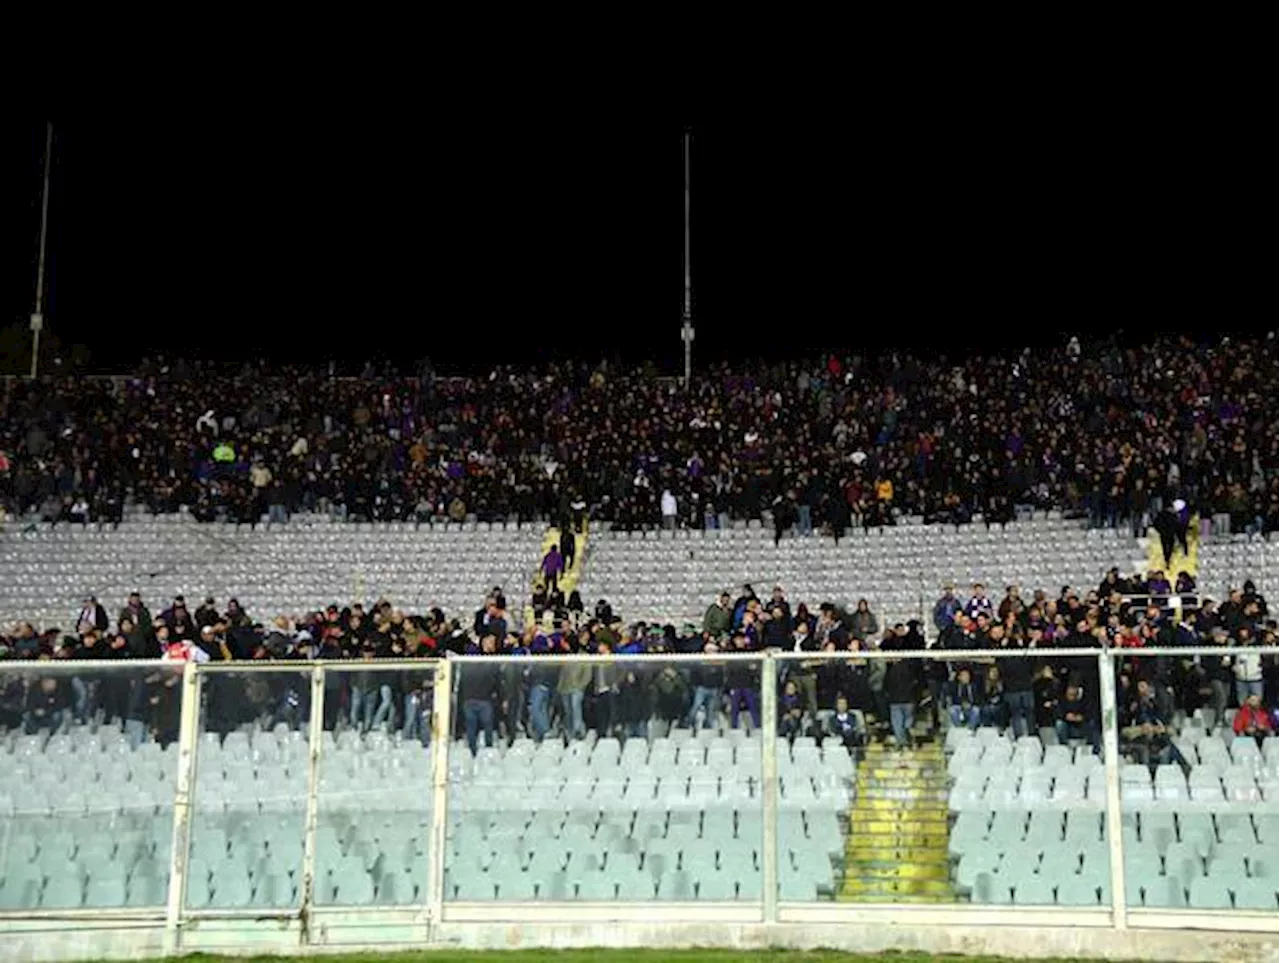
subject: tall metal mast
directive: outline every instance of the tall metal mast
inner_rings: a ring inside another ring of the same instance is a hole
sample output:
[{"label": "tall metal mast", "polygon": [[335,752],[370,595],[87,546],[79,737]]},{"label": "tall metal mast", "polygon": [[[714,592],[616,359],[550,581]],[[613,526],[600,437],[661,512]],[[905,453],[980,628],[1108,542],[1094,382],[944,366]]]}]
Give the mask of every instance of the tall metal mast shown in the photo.
[{"label": "tall metal mast", "polygon": [[684,383],[687,391],[691,382],[691,347],[695,336],[692,321],[690,249],[690,159],[691,133],[686,129],[683,138],[684,184],[684,287],[681,336],[684,346]]},{"label": "tall metal mast", "polygon": [[47,124],[43,179],[42,212],[34,311],[30,319],[30,329],[33,334],[30,373],[30,378],[35,379],[38,374],[39,340],[43,325],[42,308],[44,288],[50,174],[53,128],[51,120]]}]

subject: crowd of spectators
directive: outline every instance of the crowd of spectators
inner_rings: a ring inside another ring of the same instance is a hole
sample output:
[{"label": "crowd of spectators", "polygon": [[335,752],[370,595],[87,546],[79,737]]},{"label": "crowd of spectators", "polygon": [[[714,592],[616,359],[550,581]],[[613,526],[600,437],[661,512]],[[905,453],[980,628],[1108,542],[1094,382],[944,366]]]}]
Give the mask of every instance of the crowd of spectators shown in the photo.
[{"label": "crowd of spectators", "polygon": [[735,372],[720,366],[702,373],[687,390],[648,371],[570,363],[535,368],[498,367],[483,377],[394,376],[371,370],[353,379],[314,369],[216,369],[148,361],[131,377],[97,380],[65,377],[6,384],[0,410],[0,501],[10,514],[77,520],[118,520],[129,498],[159,514],[187,505],[198,519],[283,520],[303,509],[368,520],[441,518],[528,519],[590,513],[622,527],[717,526],[769,512],[806,533],[821,525],[888,524],[903,514],[948,521],[1013,518],[1020,505],[1078,513],[1098,524],[1144,526],[1177,494],[1202,516],[1229,514],[1234,530],[1277,528],[1277,371],[1274,342],[1201,344],[1155,336],[1139,347],[1071,342],[1057,350],[977,354],[952,362],[943,351],[872,358],[827,356],[813,363],[760,363]]},{"label": "crowd of spectators", "polygon": [[[1010,585],[997,603],[980,584],[960,595],[950,586],[933,607],[931,623],[881,624],[865,598],[850,612],[832,604],[793,604],[779,585],[762,599],[748,584],[711,602],[700,625],[625,624],[605,599],[586,612],[579,599],[552,612],[552,621],[514,631],[502,590],[496,586],[470,618],[451,618],[438,608],[409,615],[384,600],[371,607],[331,605],[300,616],[257,622],[232,599],[221,607],[210,597],[190,610],[181,596],[155,616],[136,592],[112,617],[94,597],[73,615],[74,631],[37,634],[25,623],[0,639],[0,728],[54,729],[72,720],[119,719],[134,738],[176,739],[178,719],[177,673],[163,667],[143,677],[97,670],[43,675],[29,661],[159,658],[169,662],[300,662],[320,659],[353,663],[351,669],[326,674],[325,728],[389,729],[427,742],[432,670],[378,666],[379,661],[485,654],[702,654],[695,662],[463,662],[458,665],[457,720],[473,750],[498,738],[582,738],[588,729],[625,738],[672,727],[761,726],[760,664],[716,657],[772,649],[793,653],[845,652],[848,658],[787,659],[782,664],[777,708],[780,734],[832,738],[854,749],[877,737],[908,746],[920,731],[936,732],[940,725],[1010,727],[1016,736],[1051,729],[1060,737],[1100,745],[1098,660],[1055,652],[1077,649],[1135,650],[1116,662],[1117,699],[1124,750],[1148,762],[1175,758],[1170,728],[1175,715],[1203,709],[1248,735],[1276,731],[1277,660],[1255,650],[1277,644],[1277,629],[1266,600],[1247,582],[1219,605],[1205,599],[1183,607],[1160,571],[1125,579],[1113,568],[1094,590],[1024,593]],[[303,726],[311,710],[306,671],[217,673],[205,683],[206,727],[225,732],[243,724]],[[1197,645],[1222,646],[1222,656],[1138,656],[1140,648],[1175,649]],[[948,661],[868,658],[866,653],[926,649],[955,653]],[[1026,658],[994,659],[992,651],[1033,651]]]}]

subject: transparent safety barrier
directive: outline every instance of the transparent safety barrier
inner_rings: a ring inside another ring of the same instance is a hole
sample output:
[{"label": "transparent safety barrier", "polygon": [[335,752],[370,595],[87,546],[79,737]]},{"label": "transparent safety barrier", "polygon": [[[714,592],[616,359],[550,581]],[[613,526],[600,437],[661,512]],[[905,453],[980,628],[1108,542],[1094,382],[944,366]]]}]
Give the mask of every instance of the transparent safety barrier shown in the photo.
[{"label": "transparent safety barrier", "polygon": [[1116,662],[1116,733],[1121,757],[1120,782],[1126,904],[1132,908],[1277,911],[1280,876],[1276,853],[1280,842],[1280,816],[1277,809],[1277,764],[1280,748],[1271,723],[1264,725],[1266,680],[1261,660],[1244,648],[1197,656],[1151,657],[1135,650]]},{"label": "transparent safety barrier", "polygon": [[778,899],[784,902],[827,901],[872,904],[963,904],[1109,907],[1110,877],[1105,827],[1106,783],[1101,740],[1101,707],[1096,656],[1055,659],[977,650],[966,660],[896,656],[892,653],[786,654],[778,658]]},{"label": "transparent safety barrier", "polygon": [[462,661],[454,664],[455,741],[450,746],[445,899],[463,901],[557,901],[622,902],[760,901],[763,830],[760,661],[655,658],[598,662],[536,656],[516,659]]},{"label": "transparent safety barrier", "polygon": [[155,665],[111,665],[43,662],[7,663],[0,670],[0,812],[0,911],[160,907],[166,903],[172,843],[182,669]]},{"label": "transparent safety barrier", "polygon": [[196,749],[184,904],[191,909],[267,909],[298,906],[301,897],[308,783],[308,732],[311,704],[311,669],[285,666],[255,671],[213,670],[200,672],[200,713]]},{"label": "transparent safety barrier", "polygon": [[386,670],[359,664],[326,667],[324,735],[317,782],[317,822],[315,860],[315,899],[318,906],[402,905],[426,903],[432,811],[432,787],[430,737],[434,669],[428,662],[419,667]]}]

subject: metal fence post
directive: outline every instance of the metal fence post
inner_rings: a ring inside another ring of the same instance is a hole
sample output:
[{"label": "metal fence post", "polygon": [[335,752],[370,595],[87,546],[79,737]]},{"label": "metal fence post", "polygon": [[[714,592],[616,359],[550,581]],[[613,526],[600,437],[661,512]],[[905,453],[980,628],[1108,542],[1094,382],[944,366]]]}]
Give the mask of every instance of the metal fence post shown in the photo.
[{"label": "metal fence post", "polygon": [[173,955],[181,949],[181,926],[184,906],[186,873],[190,828],[192,791],[196,775],[196,750],[199,728],[200,694],[201,677],[194,662],[188,662],[183,667],[181,697],[177,777],[175,789],[168,889],[167,893],[164,942],[166,955]]},{"label": "metal fence post", "polygon": [[441,922],[444,897],[444,876],[447,840],[447,816],[449,757],[452,729],[452,675],[454,667],[450,658],[437,662],[433,685],[433,701],[431,717],[431,736],[432,800],[430,834],[428,850],[427,909],[432,926]]},{"label": "metal fence post", "polygon": [[308,763],[305,830],[300,901],[300,918],[301,922],[300,941],[304,946],[311,941],[311,916],[314,903],[314,885],[318,812],[318,779],[320,770],[324,732],[325,667],[321,665],[311,668],[310,716],[308,730]]},{"label": "metal fence post", "polygon": [[1117,929],[1127,929],[1127,916],[1125,894],[1125,878],[1122,847],[1122,822],[1119,773],[1119,760],[1114,666],[1111,656],[1105,651],[1098,655],[1102,728],[1106,782],[1106,816],[1112,897],[1113,926]]},{"label": "metal fence post", "polygon": [[765,924],[777,923],[778,883],[778,784],[776,695],[777,691],[777,661],[772,650],[764,654],[761,673],[762,755],[762,817],[763,829],[762,872],[763,920]]}]

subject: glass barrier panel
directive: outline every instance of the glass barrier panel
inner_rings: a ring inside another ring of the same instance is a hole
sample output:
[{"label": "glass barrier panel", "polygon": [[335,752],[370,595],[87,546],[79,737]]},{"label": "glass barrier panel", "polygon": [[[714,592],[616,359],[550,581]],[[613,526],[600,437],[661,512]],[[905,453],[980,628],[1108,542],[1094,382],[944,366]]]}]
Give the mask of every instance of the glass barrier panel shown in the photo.
[{"label": "glass barrier panel", "polygon": [[965,661],[859,652],[821,657],[786,654],[779,659],[779,900],[784,902],[951,903],[1081,906],[1109,906],[1110,884],[1103,820],[1105,798],[1096,656],[1056,657],[978,651]]},{"label": "glass barrier panel", "polygon": [[298,906],[301,896],[308,762],[307,739],[311,705],[311,669],[285,666],[251,671],[200,670],[200,723],[196,746],[185,904],[190,909],[277,909]]},{"label": "glass barrier panel", "polygon": [[172,838],[182,667],[122,664],[116,667],[43,661],[3,664],[0,673],[0,843],[0,910],[160,907],[166,902]]},{"label": "glass barrier panel", "polygon": [[434,666],[424,662],[420,667],[387,669],[357,665],[326,668],[324,740],[318,777],[315,897],[317,905],[401,905],[426,903],[432,800],[430,737]]},{"label": "glass barrier panel", "polygon": [[1277,741],[1275,734],[1275,661],[1234,648],[1220,655],[1152,656],[1133,650],[1116,659],[1117,734],[1122,761],[1120,778],[1126,906],[1202,910],[1278,910],[1277,844],[1280,839],[1280,818],[1277,814]]},{"label": "glass barrier panel", "polygon": [[466,660],[454,664],[455,734],[450,753],[445,899],[461,901],[543,901],[622,902],[761,901],[762,822],[759,661],[606,657],[581,662],[534,656]]}]

